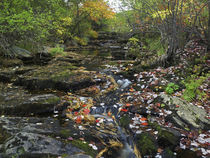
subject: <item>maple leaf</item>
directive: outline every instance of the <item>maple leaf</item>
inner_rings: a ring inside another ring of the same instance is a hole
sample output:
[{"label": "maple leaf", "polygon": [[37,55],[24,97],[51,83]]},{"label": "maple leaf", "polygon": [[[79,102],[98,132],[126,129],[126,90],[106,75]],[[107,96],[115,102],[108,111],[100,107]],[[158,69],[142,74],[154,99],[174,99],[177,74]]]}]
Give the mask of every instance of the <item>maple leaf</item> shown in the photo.
[{"label": "maple leaf", "polygon": [[88,109],[84,109],[83,112],[86,116],[87,115],[90,113],[90,110]]},{"label": "maple leaf", "polygon": [[75,121],[78,125],[79,124],[82,122],[82,117],[80,116],[78,116]]}]

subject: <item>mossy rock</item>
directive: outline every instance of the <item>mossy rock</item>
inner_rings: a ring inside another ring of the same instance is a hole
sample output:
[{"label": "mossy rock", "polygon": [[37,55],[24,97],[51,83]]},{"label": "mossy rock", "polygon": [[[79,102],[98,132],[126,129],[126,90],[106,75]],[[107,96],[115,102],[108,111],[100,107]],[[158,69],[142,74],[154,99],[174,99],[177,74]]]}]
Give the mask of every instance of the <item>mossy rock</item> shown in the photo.
[{"label": "mossy rock", "polygon": [[10,135],[11,134],[7,133],[7,131],[1,128],[0,129],[0,144],[3,144],[6,140],[6,139],[10,137]]},{"label": "mossy rock", "polygon": [[177,158],[199,158],[201,157],[197,155],[196,152],[193,151],[188,149],[184,150],[180,149],[181,150],[177,151]]},{"label": "mossy rock", "polygon": [[158,131],[158,142],[159,146],[162,146],[163,148],[167,148],[171,150],[172,150],[176,147],[179,142],[179,138],[180,139],[178,132],[175,136],[175,131],[173,132],[170,131],[165,128],[160,126],[158,123],[154,122],[155,123],[150,123],[150,126],[153,128]]},{"label": "mossy rock", "polygon": [[72,131],[69,129],[64,129],[60,130],[60,131],[59,135],[63,138],[67,139],[69,137],[73,136]]},{"label": "mossy rock", "polygon": [[23,65],[23,62],[19,59],[14,59],[0,58],[0,66],[5,67],[14,67]]},{"label": "mossy rock", "polygon": [[89,146],[87,142],[84,142],[80,140],[74,140],[70,143],[72,144],[76,147],[84,151],[85,153],[85,154],[89,155],[93,157],[96,157],[97,153],[97,151],[96,151]]},{"label": "mossy rock", "polygon": [[160,132],[159,130],[158,137],[158,144],[161,146],[166,147],[170,147],[168,148],[173,149],[178,145],[179,141],[179,138],[176,136],[171,132],[165,130],[161,130]]},{"label": "mossy rock", "polygon": [[139,135],[136,138],[136,144],[138,149],[142,155],[143,156],[149,155],[153,155],[153,157],[156,153],[158,148],[157,145],[157,144],[154,137],[151,135],[147,133],[143,133]]},{"label": "mossy rock", "polygon": [[130,121],[130,119],[128,115],[125,115],[121,117],[119,123],[120,121],[120,126],[126,129],[127,128],[128,128]]},{"label": "mossy rock", "polygon": [[76,67],[70,63],[59,61],[53,61],[56,63],[52,63],[49,65],[44,67],[39,67],[33,71],[31,71],[20,76],[18,78],[15,82],[16,85],[24,86],[26,88],[30,90],[43,90],[47,89],[65,91],[65,92],[74,91],[94,85],[102,83],[104,83],[106,80],[104,76],[98,77],[102,80],[98,81],[95,80],[96,72],[93,72],[82,70]]},{"label": "mossy rock", "polygon": [[163,158],[176,158],[176,156],[175,156],[173,151],[172,151],[168,148],[164,149],[164,150],[161,155],[162,155]]}]

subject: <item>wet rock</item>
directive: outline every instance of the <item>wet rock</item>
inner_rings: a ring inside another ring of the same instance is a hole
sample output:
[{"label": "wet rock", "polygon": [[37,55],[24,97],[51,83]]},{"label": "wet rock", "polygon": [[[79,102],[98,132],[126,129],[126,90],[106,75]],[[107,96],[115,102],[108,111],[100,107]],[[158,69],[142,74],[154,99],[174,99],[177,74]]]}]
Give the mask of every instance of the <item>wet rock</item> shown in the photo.
[{"label": "wet rock", "polygon": [[127,128],[129,127],[129,122],[130,124],[131,120],[128,115],[125,115],[121,117],[119,123],[120,121],[120,126],[126,129]]},{"label": "wet rock", "polygon": [[[150,124],[152,127],[153,128],[157,131],[158,131],[158,138],[157,138],[159,146],[163,148],[168,148],[170,150],[174,150],[175,148],[179,143],[179,141],[181,137],[181,133],[179,131],[172,128],[170,128],[164,127],[159,125],[158,123],[154,122],[155,123],[150,123]],[[151,121],[151,118],[150,119]]]},{"label": "wet rock", "polygon": [[179,144],[179,142],[180,138],[175,135],[173,134],[175,133],[173,133],[168,130],[159,130],[158,137],[158,142],[159,146],[161,146],[165,148],[167,147],[172,150],[173,149]]},{"label": "wet rock", "polygon": [[47,156],[59,156],[63,155],[70,156],[80,153],[85,153],[80,149],[80,146],[76,147],[72,145],[70,141],[66,141],[62,138],[60,133],[65,133],[61,131],[67,131],[68,134],[73,137],[75,133],[79,134],[80,133],[78,129],[74,128],[74,123],[69,121],[69,126],[64,126],[60,124],[59,120],[51,118],[39,118],[33,117],[29,118],[25,117],[5,117],[0,119],[0,127],[2,127],[1,131],[5,131],[9,133],[9,137],[0,143],[0,150],[6,155],[0,155],[0,156],[5,157],[9,156],[10,157],[15,155],[17,156],[34,157],[38,158]]},{"label": "wet rock", "polygon": [[162,158],[176,158],[176,156],[175,156],[173,151],[172,151],[168,148],[164,149],[164,150],[161,154]]},{"label": "wet rock", "polygon": [[24,90],[20,87],[13,86],[9,85],[0,84],[0,114],[15,115],[30,115],[31,113],[36,114],[52,113],[54,106],[55,106],[59,103],[60,99],[56,95],[52,94],[46,94],[40,95],[30,94],[28,91]]},{"label": "wet rock", "polygon": [[54,63],[44,67],[40,67],[33,71],[28,72],[21,76],[20,75],[14,84],[23,86],[28,89],[33,90],[38,90],[51,89],[65,91],[73,91],[84,88],[101,83],[105,81],[105,78],[101,76],[102,77],[97,77],[100,78],[100,82],[99,80],[95,80],[96,72],[91,72],[77,69],[76,67],[69,63],[65,62],[56,62]]},{"label": "wet rock", "polygon": [[210,121],[206,118],[207,114],[205,110],[198,107],[194,105],[190,104],[183,100],[177,97],[167,95],[163,93],[161,95],[162,99],[163,97],[163,102],[167,105],[171,111],[175,111],[171,116],[171,118],[175,123],[183,128],[185,128],[188,126],[189,128],[193,128],[208,129],[208,128],[210,125]]},{"label": "wet rock", "polygon": [[59,132],[62,128],[59,123],[59,121],[51,118],[27,118],[15,117],[11,117],[9,118],[0,118],[0,125],[2,126],[3,130],[6,130],[11,136],[5,141],[4,142],[0,150],[4,151],[5,154],[11,156],[17,154],[23,156],[27,156],[32,157],[38,155],[54,155],[58,156],[63,154],[70,155],[71,155],[82,152],[83,151],[73,146],[72,144],[68,143],[64,143],[59,139],[55,138],[55,137]]},{"label": "wet rock", "polygon": [[180,150],[176,153],[179,153],[177,154],[177,158],[199,158],[201,157],[197,155],[196,152],[192,151],[188,149],[184,150]]},{"label": "wet rock", "polygon": [[93,158],[91,156],[82,154],[75,154],[75,155],[63,157],[66,158]]},{"label": "wet rock", "polygon": [[142,155],[143,156],[149,155],[153,155],[154,156],[156,154],[157,150],[157,144],[154,137],[151,135],[147,133],[143,133],[139,135],[136,138],[136,144],[138,149]]},{"label": "wet rock", "polygon": [[70,144],[65,144],[58,140],[51,138],[50,137],[34,133],[20,132],[10,137],[4,145],[4,150],[6,154],[11,155],[18,153],[21,155],[29,154],[47,154],[58,155],[67,154],[69,155],[80,152],[82,151],[75,147],[74,147]]}]

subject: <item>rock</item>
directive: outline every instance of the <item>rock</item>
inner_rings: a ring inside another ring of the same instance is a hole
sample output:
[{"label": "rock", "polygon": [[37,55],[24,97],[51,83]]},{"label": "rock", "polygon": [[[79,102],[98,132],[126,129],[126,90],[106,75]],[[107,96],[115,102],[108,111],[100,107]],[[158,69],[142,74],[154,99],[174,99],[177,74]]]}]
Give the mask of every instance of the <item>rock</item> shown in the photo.
[{"label": "rock", "polygon": [[31,113],[36,114],[52,113],[55,105],[56,106],[59,103],[60,99],[56,95],[52,94],[47,94],[39,95],[31,94],[27,91],[19,87],[8,85],[6,85],[0,84],[0,114],[15,115],[30,115]]},{"label": "rock", "polygon": [[159,146],[164,147],[162,148],[167,148],[167,147],[172,150],[176,147],[179,143],[180,138],[178,137],[173,133],[168,130],[159,130],[158,137],[158,142]]},{"label": "rock", "polygon": [[187,149],[185,150],[179,150],[177,156],[177,158],[199,158],[202,156],[199,156],[196,154],[197,153],[191,150]]},{"label": "rock", "polygon": [[40,90],[49,89],[65,91],[66,92],[73,91],[88,87],[90,86],[99,84],[105,82],[106,78],[102,76],[98,75],[98,79],[100,78],[100,80],[95,80],[96,74],[97,76],[96,72],[91,72],[83,70],[80,70],[71,64],[66,62],[61,62],[57,61],[57,62],[48,65],[43,68],[44,67],[38,67],[36,70],[28,72],[23,75],[19,76],[15,83],[17,85],[23,86],[28,89],[33,90]]},{"label": "rock", "polygon": [[170,118],[178,125],[183,128],[186,128],[187,126],[190,128],[208,129],[208,128],[210,125],[210,121],[206,118],[207,114],[205,110],[198,107],[194,105],[190,104],[183,100],[177,97],[167,95],[163,93],[162,92],[161,96],[163,99],[163,101],[168,107],[171,111],[175,111],[177,112],[173,112],[171,116],[170,114]]},{"label": "rock", "polygon": [[131,120],[128,115],[125,115],[121,117],[119,123],[120,121],[120,126],[124,128],[125,129],[129,128],[129,124],[131,121]]},{"label": "rock", "polygon": [[19,132],[7,140],[7,141],[4,145],[4,150],[6,154],[11,155],[15,154],[22,155],[44,154],[56,155],[60,155],[65,154],[71,155],[82,151],[75,147],[74,147],[70,144],[65,144],[58,140],[40,134],[23,132]]},{"label": "rock", "polygon": [[91,156],[82,154],[75,154],[75,155],[63,157],[66,158],[93,158]]},{"label": "rock", "polygon": [[25,63],[32,62],[33,56],[34,55],[30,52],[26,50],[16,46],[12,46],[12,48],[11,48],[17,58],[20,59]]},{"label": "rock", "polygon": [[14,75],[14,72],[8,71],[10,72],[6,71],[0,71],[0,82],[8,83],[11,82]]},{"label": "rock", "polygon": [[152,155],[154,156],[156,154],[157,150],[157,144],[154,137],[151,135],[147,133],[143,133],[139,135],[136,138],[136,144],[138,149],[142,155],[143,157],[148,155]]},{"label": "rock", "polygon": [[4,151],[4,154],[11,157],[15,155],[29,157],[40,157],[49,155],[54,156],[60,156],[64,154],[69,156],[74,154],[84,152],[78,148],[73,146],[70,142],[65,142],[65,143],[60,139],[55,137],[58,136],[60,131],[64,128],[60,125],[59,121],[51,118],[40,118],[12,117],[8,117],[10,118],[4,117],[6,118],[0,118],[0,124],[3,130],[5,130],[11,135],[2,145],[0,149],[0,151]]},{"label": "rock", "polygon": [[168,148],[166,148],[166,150],[165,148],[161,154],[162,158],[176,158],[176,156],[175,156],[173,151],[172,151]]},{"label": "rock", "polygon": [[5,67],[11,67],[22,66],[23,64],[23,62],[19,59],[12,59],[4,58],[0,58],[0,66]]},{"label": "rock", "polygon": [[12,67],[0,69],[0,82],[9,83],[11,83],[15,81],[18,76],[30,71],[34,70],[36,67],[33,66],[29,67],[26,66],[22,67],[24,66],[18,67],[18,66],[16,67]]},{"label": "rock", "polygon": [[157,137],[158,145],[162,148],[164,148],[170,150],[174,150],[177,146],[179,143],[181,137],[181,133],[179,131],[172,128],[164,127],[165,126],[160,126],[158,123],[154,122],[155,118],[156,117],[150,117],[150,123],[151,127],[157,131],[158,131],[158,139]]},{"label": "rock", "polygon": [[119,84],[120,88],[124,89],[124,88],[128,87],[131,83],[132,82],[127,79],[122,79],[124,80],[118,80],[117,83]]}]

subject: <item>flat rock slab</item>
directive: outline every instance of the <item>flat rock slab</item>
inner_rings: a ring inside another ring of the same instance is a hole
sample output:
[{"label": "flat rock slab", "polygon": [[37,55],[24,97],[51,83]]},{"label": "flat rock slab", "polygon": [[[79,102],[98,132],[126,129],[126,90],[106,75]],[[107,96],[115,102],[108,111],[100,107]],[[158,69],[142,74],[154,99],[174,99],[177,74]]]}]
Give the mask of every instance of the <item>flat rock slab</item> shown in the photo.
[{"label": "flat rock slab", "polygon": [[60,99],[60,98],[53,94],[49,94],[37,95],[29,93],[28,91],[21,88],[22,87],[13,86],[9,84],[1,84],[0,82],[0,114],[13,115],[30,115],[31,113],[36,114],[40,114],[52,112],[55,106],[59,103]]},{"label": "flat rock slab", "polygon": [[5,131],[10,135],[0,146],[0,153],[3,153],[7,156],[27,156],[29,157],[49,155],[54,156],[60,156],[64,154],[69,156],[84,152],[78,148],[73,146],[70,142],[63,141],[58,135],[62,130],[68,130],[68,128],[61,127],[61,126],[58,120],[51,118],[40,118],[32,117],[34,118],[20,117],[6,117],[4,118],[0,118],[0,128]]},{"label": "flat rock slab", "polygon": [[78,90],[84,88],[102,83],[106,81],[105,77],[95,72],[85,71],[84,69],[80,69],[74,66],[70,63],[62,61],[57,61],[55,62],[43,67],[38,67],[35,69],[31,71],[19,76],[15,82],[16,85],[24,86],[26,88],[30,90],[39,90],[50,89],[64,91],[66,92]]},{"label": "flat rock slab", "polygon": [[163,102],[167,105],[171,111],[174,111],[172,115],[170,116],[176,123],[177,124],[183,128],[189,127],[203,129],[208,129],[210,126],[210,122],[206,116],[208,116],[208,115],[205,110],[200,108],[185,101],[177,97],[167,95],[163,93],[161,95],[162,99],[163,97]]}]

